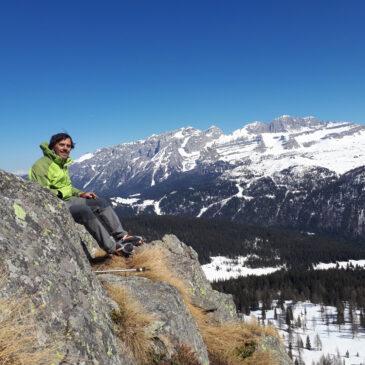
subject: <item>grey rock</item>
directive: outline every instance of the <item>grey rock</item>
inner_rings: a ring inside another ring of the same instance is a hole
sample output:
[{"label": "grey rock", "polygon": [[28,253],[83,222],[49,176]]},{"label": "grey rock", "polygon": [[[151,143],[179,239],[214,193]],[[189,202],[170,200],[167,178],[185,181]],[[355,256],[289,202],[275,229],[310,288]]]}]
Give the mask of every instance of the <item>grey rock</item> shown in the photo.
[{"label": "grey rock", "polygon": [[1,297],[24,296],[31,299],[36,309],[35,314],[39,343],[34,343],[35,347],[47,343],[56,344],[57,350],[63,356],[63,360],[78,364],[108,365],[135,364],[132,359],[118,342],[112,331],[112,325],[109,315],[111,307],[103,289],[93,273],[80,244],[78,229],[64,204],[48,191],[33,183],[25,182],[16,176],[0,171],[0,213],[2,218],[0,222],[0,267],[6,272],[6,280],[1,291]]},{"label": "grey rock", "polygon": [[293,363],[289,356],[288,355],[285,350],[285,346],[282,344],[278,338],[271,336],[266,336],[262,338],[262,339],[259,343],[259,349],[270,351],[273,356],[274,360],[275,361],[276,361],[278,365],[292,365]]},{"label": "grey rock", "polygon": [[133,298],[137,300],[146,312],[154,315],[156,321],[153,326],[154,330],[153,335],[155,344],[154,349],[155,354],[167,359],[169,359],[176,353],[176,349],[183,345],[188,346],[196,355],[201,364],[209,364],[207,350],[194,319],[184,303],[179,293],[176,288],[166,283],[160,282],[155,282],[143,277],[124,277],[109,275],[103,275],[101,280],[105,283],[126,288]]},{"label": "grey rock", "polygon": [[80,241],[85,253],[89,259],[94,257],[97,250],[100,250],[100,246],[97,243],[95,239],[91,236],[83,225],[79,224],[76,223],[78,236],[79,236]]},{"label": "grey rock", "polygon": [[188,284],[192,297],[192,303],[206,311],[211,318],[218,322],[223,322],[237,319],[236,307],[234,303],[232,295],[222,293],[212,289],[211,285],[207,279],[199,263],[196,251],[191,247],[186,245],[173,235],[165,235],[161,241],[155,241],[150,244],[160,246],[166,249],[170,265],[174,270],[174,272]]}]

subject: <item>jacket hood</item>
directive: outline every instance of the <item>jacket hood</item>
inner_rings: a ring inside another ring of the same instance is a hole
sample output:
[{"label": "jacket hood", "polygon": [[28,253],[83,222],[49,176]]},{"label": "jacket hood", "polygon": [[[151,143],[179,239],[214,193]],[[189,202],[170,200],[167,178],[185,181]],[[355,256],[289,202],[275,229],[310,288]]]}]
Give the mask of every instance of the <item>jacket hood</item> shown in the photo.
[{"label": "jacket hood", "polygon": [[74,161],[69,157],[66,161],[59,156],[52,150],[49,147],[49,146],[48,142],[44,142],[40,144],[40,148],[42,149],[44,156],[45,156],[51,159],[60,166],[69,165]]}]

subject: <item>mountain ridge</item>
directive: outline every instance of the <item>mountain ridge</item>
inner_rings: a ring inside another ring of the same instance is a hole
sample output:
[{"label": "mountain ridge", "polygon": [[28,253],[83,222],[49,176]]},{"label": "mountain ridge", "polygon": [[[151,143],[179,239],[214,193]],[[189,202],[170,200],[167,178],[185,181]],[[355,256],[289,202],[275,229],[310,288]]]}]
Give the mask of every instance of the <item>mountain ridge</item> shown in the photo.
[{"label": "mountain ridge", "polygon": [[[145,213],[183,215],[208,218],[219,217],[245,223],[257,224],[262,221],[269,225],[282,225],[311,229],[342,230],[356,236],[365,234],[362,190],[365,185],[361,168],[365,160],[365,127],[351,122],[322,121],[312,116],[303,118],[284,115],[269,123],[253,122],[227,135],[214,125],[204,131],[189,127],[151,136],[147,139],[102,149],[79,159],[70,167],[74,182],[80,189],[93,190],[113,200],[113,205],[122,206],[125,214]],[[337,200],[330,199],[331,194],[335,195]],[[326,207],[329,200],[332,205]]]}]

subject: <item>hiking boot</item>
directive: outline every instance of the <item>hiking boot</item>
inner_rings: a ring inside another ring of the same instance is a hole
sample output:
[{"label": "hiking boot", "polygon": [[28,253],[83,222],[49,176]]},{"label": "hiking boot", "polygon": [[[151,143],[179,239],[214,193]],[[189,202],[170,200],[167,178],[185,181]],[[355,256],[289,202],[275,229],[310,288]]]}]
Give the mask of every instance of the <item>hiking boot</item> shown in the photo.
[{"label": "hiking boot", "polygon": [[116,240],[119,240],[120,243],[131,243],[135,246],[141,246],[144,242],[144,240],[142,236],[137,236],[131,235],[127,234],[129,235],[125,235],[122,237],[118,236],[117,235]]},{"label": "hiking boot", "polygon": [[134,248],[134,247],[132,243],[124,243],[120,241],[116,243],[116,248],[113,254],[119,256],[128,257],[133,254]]}]

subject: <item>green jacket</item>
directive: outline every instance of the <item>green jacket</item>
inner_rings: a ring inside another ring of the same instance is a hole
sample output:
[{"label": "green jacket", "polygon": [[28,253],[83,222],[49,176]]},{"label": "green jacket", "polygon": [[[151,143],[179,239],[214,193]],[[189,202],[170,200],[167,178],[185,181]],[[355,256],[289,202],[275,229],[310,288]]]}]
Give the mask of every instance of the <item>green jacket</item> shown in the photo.
[{"label": "green jacket", "polygon": [[29,172],[29,177],[31,181],[35,181],[44,187],[49,188],[52,192],[63,200],[67,200],[73,196],[79,196],[82,191],[73,187],[68,171],[68,167],[73,161],[69,158],[65,161],[52,150],[50,150],[47,141],[39,145],[43,152],[44,156],[35,162]]}]

